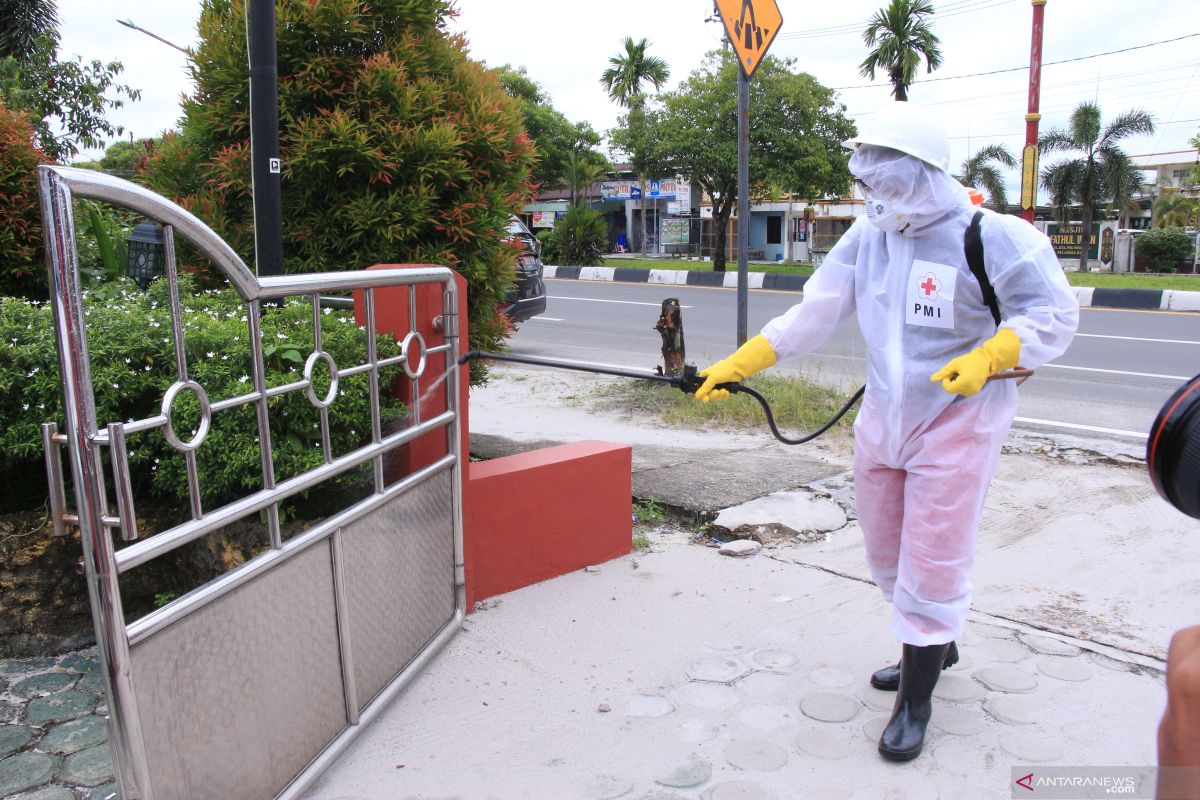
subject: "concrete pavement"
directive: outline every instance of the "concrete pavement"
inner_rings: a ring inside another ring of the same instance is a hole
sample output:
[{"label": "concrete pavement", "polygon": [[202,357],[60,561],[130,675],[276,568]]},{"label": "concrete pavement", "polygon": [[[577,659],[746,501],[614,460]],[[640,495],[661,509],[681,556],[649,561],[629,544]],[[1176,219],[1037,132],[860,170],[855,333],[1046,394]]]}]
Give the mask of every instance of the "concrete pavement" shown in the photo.
[{"label": "concrete pavement", "polygon": [[[634,494],[657,499],[685,512],[678,523],[649,530],[651,549],[493,599],[465,622],[461,635],[307,795],[313,800],[373,798],[706,798],[971,798],[1012,796],[1015,778],[1051,766],[1123,766],[1144,778],[1155,757],[1154,732],[1164,701],[1163,658],[1170,632],[1200,618],[1200,590],[1186,565],[1194,562],[1195,524],[1158,500],[1133,449],[1053,438],[1011,439],[989,498],[977,558],[974,608],[960,644],[963,660],[940,681],[926,753],[906,766],[882,762],[874,748],[893,698],[868,686],[869,672],[897,658],[899,648],[888,632],[888,609],[866,576],[848,472],[848,441],[831,438],[815,447],[783,448],[761,432],[678,431],[613,415],[580,400],[608,380],[545,371],[497,369],[489,386],[472,390],[471,423],[474,449],[495,454],[539,442],[600,438],[634,445]],[[728,508],[745,514],[717,521],[766,542],[756,556],[724,557],[690,523]]]}]

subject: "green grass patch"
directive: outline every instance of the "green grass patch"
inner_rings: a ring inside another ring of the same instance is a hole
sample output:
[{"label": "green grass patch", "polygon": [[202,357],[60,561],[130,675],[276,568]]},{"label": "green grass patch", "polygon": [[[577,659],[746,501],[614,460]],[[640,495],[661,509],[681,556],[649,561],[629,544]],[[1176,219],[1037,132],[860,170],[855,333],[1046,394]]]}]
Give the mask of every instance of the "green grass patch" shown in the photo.
[{"label": "green grass patch", "polygon": [[633,513],[639,523],[654,525],[663,522],[666,518],[666,507],[661,501],[651,498],[635,500],[632,505]]},{"label": "green grass patch", "polygon": [[632,549],[635,551],[648,551],[651,547],[651,541],[646,535],[639,533],[635,533],[632,538]]},{"label": "green grass patch", "polygon": [[[624,267],[640,269],[679,270],[690,271],[713,271],[713,261],[693,261],[672,258],[650,259],[608,258],[603,260],[602,265],[608,267]],[[791,261],[786,262],[760,263],[749,263],[747,267],[749,272],[760,272],[797,275],[811,275],[815,268],[811,264]],[[727,271],[736,273],[737,267],[736,260],[729,260],[726,265]]]},{"label": "green grass patch", "polygon": [[[600,392],[598,396],[607,409],[615,409],[630,416],[645,419],[649,414],[670,425],[698,429],[712,428],[737,429],[761,428],[765,434],[770,435],[765,416],[757,401],[746,395],[733,395],[725,400],[702,403],[691,396],[663,384],[636,381],[615,383]],[[758,375],[746,381],[747,385],[761,393],[768,401],[779,427],[785,436],[814,430],[824,424],[848,399],[849,395],[798,378],[773,375]],[[852,409],[830,431],[849,431],[857,409]]]},{"label": "green grass patch", "polygon": [[1116,274],[1110,273],[1094,273],[1066,272],[1070,285],[1080,287],[1115,288],[1131,288],[1165,290],[1200,291],[1200,275],[1125,273]]}]

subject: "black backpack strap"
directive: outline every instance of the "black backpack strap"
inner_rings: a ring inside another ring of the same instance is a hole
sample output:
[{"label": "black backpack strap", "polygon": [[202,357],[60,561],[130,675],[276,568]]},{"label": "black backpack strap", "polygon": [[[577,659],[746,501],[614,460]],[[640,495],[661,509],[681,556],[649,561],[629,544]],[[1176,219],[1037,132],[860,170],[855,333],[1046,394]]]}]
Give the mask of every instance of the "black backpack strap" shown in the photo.
[{"label": "black backpack strap", "polygon": [[984,253],[980,227],[980,222],[983,216],[983,210],[978,210],[974,215],[965,233],[964,250],[968,265],[972,273],[979,283],[984,302],[990,310],[996,325],[1000,324],[1001,316],[996,295],[984,268]]}]

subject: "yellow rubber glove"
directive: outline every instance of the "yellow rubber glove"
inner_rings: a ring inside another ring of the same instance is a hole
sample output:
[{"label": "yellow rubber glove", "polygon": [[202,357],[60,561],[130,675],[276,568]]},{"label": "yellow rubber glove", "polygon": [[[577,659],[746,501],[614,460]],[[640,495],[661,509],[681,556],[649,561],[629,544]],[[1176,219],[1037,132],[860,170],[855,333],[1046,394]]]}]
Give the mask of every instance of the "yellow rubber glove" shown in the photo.
[{"label": "yellow rubber glove", "polygon": [[706,379],[703,385],[696,391],[694,396],[704,402],[723,399],[729,396],[728,390],[713,388],[718,384],[738,382],[761,370],[774,365],[777,361],[777,356],[767,339],[760,334],[750,339],[731,355],[700,372],[698,376]]},{"label": "yellow rubber glove", "polygon": [[973,396],[979,393],[990,376],[1016,366],[1020,357],[1021,343],[1016,334],[1009,328],[1001,328],[993,337],[971,352],[953,359],[930,377],[932,381],[941,381],[943,389],[949,393],[967,396]]}]

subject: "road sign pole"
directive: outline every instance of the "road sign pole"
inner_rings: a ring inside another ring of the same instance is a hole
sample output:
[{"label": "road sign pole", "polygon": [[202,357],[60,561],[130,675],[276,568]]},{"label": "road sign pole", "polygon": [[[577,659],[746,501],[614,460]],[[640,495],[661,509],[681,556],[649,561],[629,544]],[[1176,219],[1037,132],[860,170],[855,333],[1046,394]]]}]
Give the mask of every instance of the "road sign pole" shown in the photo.
[{"label": "road sign pole", "polygon": [[750,226],[749,177],[749,81],[765,57],[768,48],[780,29],[782,21],[776,0],[716,0],[716,5],[724,26],[728,41],[732,44],[739,61],[738,86],[738,168],[737,183],[738,205],[737,244],[738,278],[737,283],[737,343],[739,347],[747,341],[748,313],[748,261]]},{"label": "road sign pole", "polygon": [[737,343],[739,347],[748,340],[748,244],[750,228],[749,179],[749,77],[743,67],[739,66],[738,85],[738,202],[737,247],[738,274],[737,287]]}]

